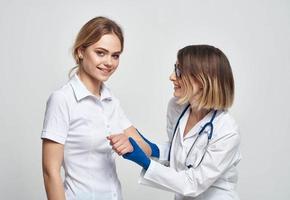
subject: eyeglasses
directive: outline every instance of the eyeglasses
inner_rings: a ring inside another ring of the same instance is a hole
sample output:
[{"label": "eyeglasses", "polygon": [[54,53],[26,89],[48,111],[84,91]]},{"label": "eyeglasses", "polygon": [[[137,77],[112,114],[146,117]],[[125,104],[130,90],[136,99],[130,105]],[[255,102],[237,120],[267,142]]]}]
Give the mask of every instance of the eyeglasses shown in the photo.
[{"label": "eyeglasses", "polygon": [[179,68],[178,64],[174,64],[174,69],[175,75],[177,78],[181,78],[181,72]]}]

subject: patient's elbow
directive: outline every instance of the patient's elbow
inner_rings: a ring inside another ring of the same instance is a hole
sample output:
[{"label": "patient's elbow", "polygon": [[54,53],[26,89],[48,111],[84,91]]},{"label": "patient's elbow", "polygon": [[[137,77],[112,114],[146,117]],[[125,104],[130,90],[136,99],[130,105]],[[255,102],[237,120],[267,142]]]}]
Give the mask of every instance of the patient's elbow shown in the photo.
[{"label": "patient's elbow", "polygon": [[48,179],[61,177],[60,176],[60,168],[54,168],[47,166],[43,165],[43,173],[44,179]]}]

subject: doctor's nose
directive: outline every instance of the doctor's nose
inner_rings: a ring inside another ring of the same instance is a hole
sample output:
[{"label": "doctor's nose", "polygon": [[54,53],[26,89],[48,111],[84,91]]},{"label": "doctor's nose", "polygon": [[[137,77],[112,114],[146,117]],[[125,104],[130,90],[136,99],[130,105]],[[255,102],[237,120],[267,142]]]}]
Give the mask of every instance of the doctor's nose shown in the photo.
[{"label": "doctor's nose", "polygon": [[176,76],[174,72],[172,72],[169,77],[169,80],[172,81],[176,81]]}]

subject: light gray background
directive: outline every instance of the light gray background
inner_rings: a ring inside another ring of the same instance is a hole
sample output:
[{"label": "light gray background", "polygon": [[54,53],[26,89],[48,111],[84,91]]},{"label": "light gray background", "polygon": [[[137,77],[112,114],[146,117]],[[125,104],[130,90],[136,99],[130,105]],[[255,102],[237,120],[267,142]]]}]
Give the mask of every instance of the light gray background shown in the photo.
[{"label": "light gray background", "polygon": [[[122,25],[125,35],[125,48],[118,71],[113,75],[108,84],[119,98],[127,114],[134,124],[154,141],[165,141],[166,111],[167,102],[172,95],[172,85],[168,79],[176,59],[177,50],[188,44],[212,44],[222,49],[228,57],[232,65],[236,83],[236,96],[235,103],[231,111],[239,124],[241,129],[243,159],[239,165],[240,173],[238,191],[242,200],[269,200],[276,199],[283,200],[290,199],[290,155],[289,134],[290,124],[289,93],[290,79],[290,2],[286,0],[231,1],[221,0],[176,1],[156,0],[137,1],[129,0],[115,1],[111,0],[63,1],[52,0],[48,1],[12,1],[0,1],[0,62],[0,125],[0,199],[11,200],[34,200],[45,199],[41,168],[41,144],[40,135],[46,100],[51,92],[66,82],[69,69],[74,66],[70,51],[75,37],[81,26],[92,17],[102,15],[112,18]],[[124,200],[141,199],[172,199],[173,194],[136,184],[140,168],[119,158],[117,166],[123,187]]]}]

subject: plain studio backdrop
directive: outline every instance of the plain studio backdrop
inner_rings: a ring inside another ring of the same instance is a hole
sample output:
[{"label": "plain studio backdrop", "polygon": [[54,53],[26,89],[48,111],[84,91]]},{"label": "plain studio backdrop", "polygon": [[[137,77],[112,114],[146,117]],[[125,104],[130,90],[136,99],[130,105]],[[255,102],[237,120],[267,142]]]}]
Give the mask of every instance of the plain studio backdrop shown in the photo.
[{"label": "plain studio backdrop", "polygon": [[[75,65],[70,52],[77,33],[83,24],[95,16],[103,15],[115,20],[122,26],[125,36],[125,48],[121,57],[119,68],[107,83],[114,93],[119,98],[126,113],[133,123],[137,127],[149,138],[154,141],[163,141],[168,138],[165,131],[167,103],[173,92],[173,87],[169,80],[176,58],[177,50],[189,44],[211,44],[223,50],[230,60],[235,78],[236,88],[235,102],[230,111],[239,124],[242,137],[242,150],[243,158],[239,166],[239,178],[238,191],[242,200],[290,200],[290,147],[289,143],[290,115],[289,103],[290,99],[290,2],[286,0],[244,1],[209,0],[175,1],[162,0],[158,1],[150,0],[145,1],[121,0],[51,1],[15,1],[11,0],[6,2],[2,0],[0,8],[0,76],[0,191],[0,200],[39,200],[46,199],[41,168],[41,141],[40,137],[46,101],[49,95],[68,81],[68,71]],[[124,200],[140,200],[155,199],[165,200],[173,199],[173,193],[167,192],[137,184],[140,167],[117,157],[117,167],[122,185]]]}]

